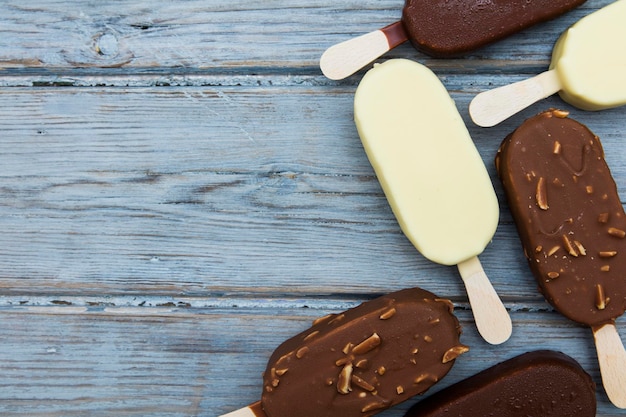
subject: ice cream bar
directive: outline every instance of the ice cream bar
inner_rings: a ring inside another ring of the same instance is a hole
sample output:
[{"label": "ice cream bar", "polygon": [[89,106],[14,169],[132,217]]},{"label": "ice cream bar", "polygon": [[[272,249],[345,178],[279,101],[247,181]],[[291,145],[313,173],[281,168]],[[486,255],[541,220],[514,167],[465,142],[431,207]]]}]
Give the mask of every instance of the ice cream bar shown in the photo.
[{"label": "ice cream bar", "polygon": [[[599,140],[587,127],[568,117],[566,111],[550,110],[528,119],[503,141],[496,158],[496,164],[523,247],[525,255],[541,291],[549,303],[565,316],[594,330],[605,387],[612,401],[621,407],[626,407],[626,360],[619,336],[615,339],[615,320],[626,310],[626,281],[623,274],[626,269],[626,217]],[[606,336],[613,338],[615,354],[623,361],[602,369],[605,358],[602,345]],[[605,379],[609,371],[621,379],[615,392],[610,392],[614,385]]]},{"label": "ice cream bar", "polygon": [[523,354],[507,360],[440,391],[415,405],[406,413],[404,417],[482,417],[487,416],[510,417],[545,416],[578,417],[596,417],[595,384],[578,362],[563,353],[545,350],[540,350]]},{"label": "ice cream bar", "polygon": [[[626,38],[626,0],[619,0],[581,19],[561,35],[554,48],[549,70],[535,77],[478,94],[470,103],[470,115],[476,124],[486,127],[492,126],[534,103],[557,92],[568,103],[585,110],[602,110],[626,104],[626,50],[622,41]],[[615,41],[619,47],[615,48]]]},{"label": "ice cream bar", "polygon": [[263,379],[262,401],[226,416],[287,417],[368,417],[424,392],[446,375],[458,356],[470,349],[459,341],[461,330],[451,302],[419,288],[404,289],[372,300],[339,314],[332,314],[316,320],[310,328],[281,344],[270,357]]},{"label": "ice cream bar", "polygon": [[342,79],[357,71],[385,53],[408,40],[420,51],[435,57],[449,57],[458,56],[496,41],[538,23],[552,19],[582,4],[586,0],[492,0],[487,2],[483,0],[406,0],[402,13],[401,20],[383,28],[332,46],[321,57],[320,66],[324,74],[331,79]]},{"label": "ice cream bar", "polygon": [[[404,59],[394,59],[375,66],[364,76],[355,93],[354,114],[357,129],[367,155],[403,232],[413,244],[426,258],[443,265],[458,265],[465,282],[479,330],[490,343],[502,343],[510,334],[510,319],[483,271],[477,257],[483,251],[494,235],[499,219],[498,202],[487,170],[450,96],[435,74],[423,65]],[[490,323],[478,319],[483,315]],[[474,295],[482,300],[473,299]]]}]

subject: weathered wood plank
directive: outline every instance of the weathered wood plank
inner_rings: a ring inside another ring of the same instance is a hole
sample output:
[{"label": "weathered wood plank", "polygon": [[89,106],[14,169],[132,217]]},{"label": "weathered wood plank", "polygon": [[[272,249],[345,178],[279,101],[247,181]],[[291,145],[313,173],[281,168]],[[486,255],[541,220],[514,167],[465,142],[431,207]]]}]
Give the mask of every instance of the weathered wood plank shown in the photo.
[{"label": "weathered wood plank", "polygon": [[[1,189],[0,282],[7,294],[59,294],[136,293],[145,294],[198,293],[245,289],[252,292],[321,293],[384,291],[418,284],[456,295],[464,294],[455,269],[437,266],[423,259],[401,234],[359,142],[351,119],[352,88],[264,89],[232,88],[216,90],[180,88],[157,91],[142,89],[12,89],[0,92],[0,97],[14,105],[0,116],[2,164],[0,168]],[[498,144],[517,120],[494,129],[470,128],[489,168],[503,207],[502,222],[493,243],[481,257],[490,277],[504,297],[536,297],[492,163]],[[574,112],[603,138],[608,158],[622,195],[626,195],[626,157],[620,125],[611,122],[624,113],[624,108],[601,113]],[[471,94],[455,92],[459,107],[465,109]]]},{"label": "weathered wood plank", "polygon": [[[0,318],[0,415],[57,416],[90,415],[215,416],[259,399],[260,375],[273,348],[319,316],[343,310],[382,293],[417,285],[453,300],[464,328],[463,341],[473,347],[438,389],[514,355],[537,348],[559,349],[578,359],[598,383],[599,417],[626,414],[610,405],[602,389],[590,331],[565,320],[543,301],[529,272],[492,163],[499,142],[526,117],[552,106],[565,108],[600,136],[621,195],[626,197],[626,151],[623,128],[625,108],[593,113],[577,111],[554,96],[492,129],[481,129],[470,123],[466,106],[477,92],[531,76],[547,67],[553,42],[568,25],[611,0],[593,0],[556,21],[540,25],[460,59],[437,60],[426,57],[406,44],[384,56],[414,58],[431,66],[452,93],[491,174],[502,207],[500,227],[480,259],[513,317],[513,338],[503,346],[489,346],[477,335],[457,270],[435,265],[422,258],[401,234],[361,146],[352,121],[352,97],[362,72],[340,83],[325,80],[316,64],[327,46],[388,24],[400,17],[402,0],[361,1],[293,0],[250,2],[189,1],[179,2],[128,0],[112,2],[6,0],[0,3]],[[409,404],[381,415],[402,416]]]},{"label": "weathered wood plank", "polygon": [[[84,307],[60,306],[56,307],[23,307],[0,310],[0,332],[3,336],[0,346],[0,409],[3,415],[34,417],[38,416],[121,415],[180,416],[199,415],[212,417],[238,408],[259,398],[261,387],[261,373],[270,354],[282,341],[307,328],[315,317],[340,311],[336,308],[312,309],[207,309]],[[487,345],[474,330],[469,311],[456,311],[464,327],[462,342],[471,346],[470,352],[460,358],[448,376],[437,385],[433,392],[507,358],[533,349],[548,348],[562,351],[576,358],[598,383],[599,416],[617,415],[616,409],[609,404],[601,387],[590,331],[572,324],[556,314],[516,311],[511,314],[516,330],[505,348]],[[398,408],[387,412],[383,416],[399,416],[417,398]]]},{"label": "weathered wood plank", "polygon": [[[0,3],[0,68],[50,68],[63,69],[86,68],[178,68],[220,71],[255,68],[270,68],[274,71],[283,71],[284,67],[315,72],[320,55],[328,46],[354,36],[378,29],[400,19],[403,2],[399,0],[384,0],[365,5],[357,1],[336,2],[329,0],[310,1],[305,4],[295,0],[249,2],[241,1],[186,1],[184,6],[165,1],[90,2],[51,0],[29,1],[10,0]],[[433,60],[417,52],[407,44],[390,53],[388,57],[402,55],[425,61],[434,67],[469,71],[487,65],[509,73],[534,62],[545,61],[558,35],[569,25],[592,10],[607,4],[611,0],[589,0],[585,5],[554,22],[538,26],[474,53],[460,65],[457,61]]]}]

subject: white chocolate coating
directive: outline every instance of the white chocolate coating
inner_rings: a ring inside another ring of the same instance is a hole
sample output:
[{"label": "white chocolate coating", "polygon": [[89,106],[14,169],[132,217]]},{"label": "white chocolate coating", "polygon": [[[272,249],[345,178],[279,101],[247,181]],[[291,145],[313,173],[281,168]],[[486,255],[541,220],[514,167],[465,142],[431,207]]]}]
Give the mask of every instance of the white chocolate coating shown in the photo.
[{"label": "white chocolate coating", "polygon": [[560,93],[561,97],[570,104],[585,110],[600,110],[620,106],[626,104],[626,0],[619,0],[583,18],[563,33],[557,42],[553,52],[551,68],[556,70],[562,87]]},{"label": "white chocolate coating", "polygon": [[455,265],[480,254],[493,237],[499,220],[499,207],[492,183],[482,160],[452,99],[435,74],[423,65],[404,59],[393,59],[374,67],[364,76],[355,94],[355,122],[366,152],[395,215],[404,233],[418,250],[427,258],[440,264]]}]

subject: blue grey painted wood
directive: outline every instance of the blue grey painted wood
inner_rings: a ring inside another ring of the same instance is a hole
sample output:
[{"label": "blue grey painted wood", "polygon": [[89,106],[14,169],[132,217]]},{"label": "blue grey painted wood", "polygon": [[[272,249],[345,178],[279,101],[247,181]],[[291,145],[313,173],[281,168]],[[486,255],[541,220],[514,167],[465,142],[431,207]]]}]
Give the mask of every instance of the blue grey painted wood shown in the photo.
[{"label": "blue grey painted wood", "polygon": [[[566,320],[544,303],[529,272],[492,163],[499,142],[525,118],[549,107],[562,107],[600,136],[621,196],[626,196],[625,108],[593,113],[580,111],[552,97],[490,130],[471,125],[467,104],[477,92],[531,76],[547,68],[553,42],[570,23],[611,1],[595,0],[554,21],[533,28],[460,59],[435,61],[404,45],[384,56],[417,59],[433,68],[450,91],[490,172],[501,203],[501,223],[492,243],[481,256],[484,267],[512,315],[513,338],[502,346],[490,346],[477,336],[457,269],[432,264],[419,255],[400,231],[364,153],[352,121],[352,98],[363,71],[339,83],[323,78],[316,63],[327,46],[398,20],[403,1],[215,1],[176,2],[128,0],[119,2],[35,1],[0,1],[0,367],[0,414],[12,416],[215,416],[241,407],[259,398],[263,368],[272,350],[282,341],[309,326],[314,318],[351,307],[383,293],[417,285],[453,300],[464,329],[462,340],[471,347],[436,390],[517,354],[539,348],[559,349],[576,358],[598,382],[599,416],[626,415],[608,402],[601,386],[591,332]],[[381,415],[399,417],[415,400]],[[625,340],[624,319],[617,322]]]}]

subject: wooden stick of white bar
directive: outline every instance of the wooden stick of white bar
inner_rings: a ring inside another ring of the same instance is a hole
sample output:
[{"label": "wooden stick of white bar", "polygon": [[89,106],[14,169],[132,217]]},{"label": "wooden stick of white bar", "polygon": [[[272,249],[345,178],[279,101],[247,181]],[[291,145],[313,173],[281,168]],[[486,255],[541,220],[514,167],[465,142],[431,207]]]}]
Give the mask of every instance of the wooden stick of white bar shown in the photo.
[{"label": "wooden stick of white bar", "polygon": [[533,104],[536,102],[556,93],[562,89],[562,85],[555,70],[549,70],[529,79],[528,79],[480,93],[472,100],[469,106],[469,112],[472,119],[476,124],[482,127],[492,127]]},{"label": "wooden stick of white bar", "polygon": [[494,345],[503,343],[511,337],[512,329],[512,323],[510,317],[503,304],[484,271],[478,257],[474,257],[457,265],[459,271],[464,282],[478,331],[487,342]]},{"label": "wooden stick of white bar", "polygon": [[597,328],[593,328],[595,342],[600,368],[603,386],[611,402],[617,407],[622,409],[626,408],[626,351],[616,328],[615,324],[607,324]]},{"label": "wooden stick of white bar", "polygon": [[331,80],[340,80],[346,78],[372,62],[390,50],[394,48],[408,39],[401,22],[398,21],[383,28],[334,45],[328,48],[322,55],[320,61],[320,67],[324,75]]}]

